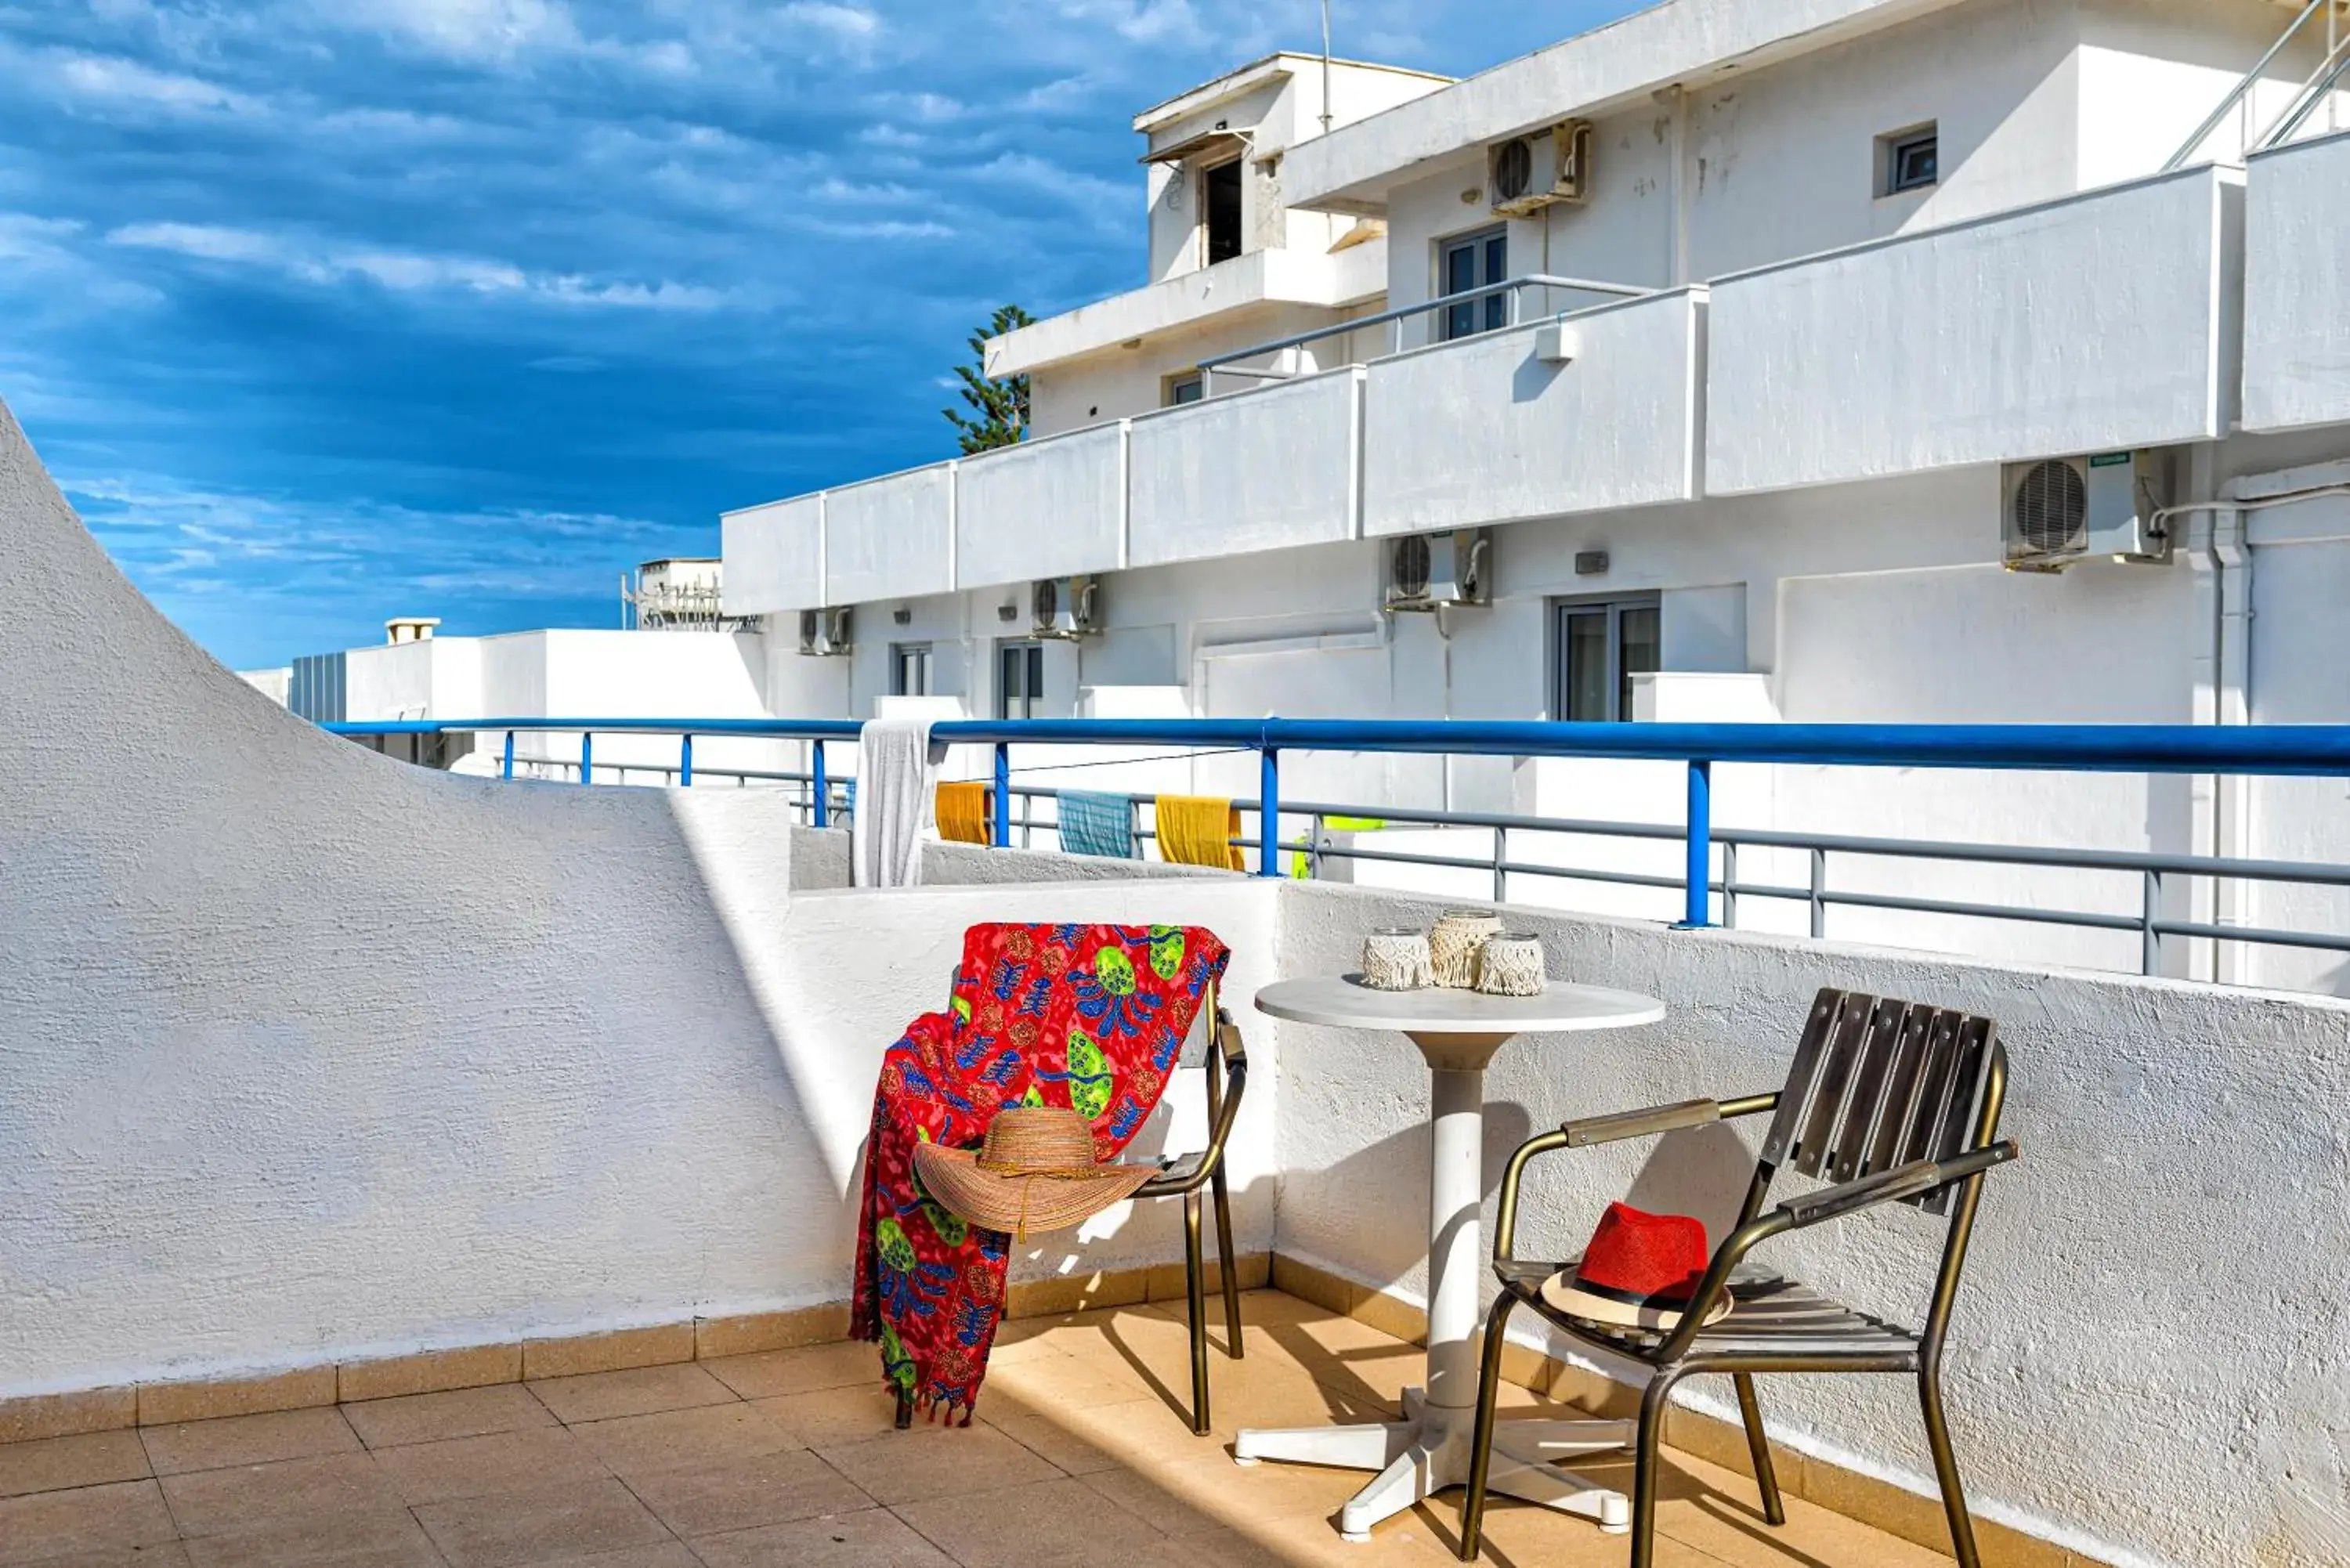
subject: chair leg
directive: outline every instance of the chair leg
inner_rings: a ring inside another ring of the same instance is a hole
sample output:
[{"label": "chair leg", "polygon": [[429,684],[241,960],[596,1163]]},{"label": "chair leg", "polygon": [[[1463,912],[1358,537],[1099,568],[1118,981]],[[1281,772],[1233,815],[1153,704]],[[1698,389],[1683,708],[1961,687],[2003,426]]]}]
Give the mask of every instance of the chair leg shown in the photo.
[{"label": "chair leg", "polygon": [[1197,1189],[1183,1194],[1186,1239],[1187,1301],[1192,1379],[1192,1428],[1197,1435],[1207,1435],[1211,1429],[1207,1333],[1205,1316],[1201,1224],[1203,1205]]},{"label": "chair leg", "polygon": [[1745,1373],[1734,1374],[1735,1386],[1766,1521],[1776,1527],[1785,1523],[1784,1509],[1775,1476],[1775,1469],[1759,1409],[1752,1376]]},{"label": "chair leg", "polygon": [[1956,1561],[1960,1568],[1981,1568],[1981,1561],[1946,1422],[1936,1360],[1929,1359],[1920,1371],[1920,1397],[1929,1445],[1944,1501]]},{"label": "chair leg", "polygon": [[896,1429],[902,1430],[909,1429],[912,1424],[913,1405],[911,1397],[901,1389],[897,1393],[894,1423]]},{"label": "chair leg", "polygon": [[1668,1368],[1655,1373],[1644,1393],[1636,1442],[1636,1469],[1632,1507],[1630,1568],[1654,1568],[1658,1477],[1662,1428],[1672,1388],[1680,1376],[1677,1369]]},{"label": "chair leg", "polygon": [[1470,1470],[1463,1497],[1460,1540],[1456,1553],[1462,1562],[1474,1562],[1479,1556],[1482,1517],[1489,1481],[1506,1324],[1516,1300],[1505,1292],[1497,1298],[1486,1324],[1480,1376],[1476,1421],[1471,1442]]},{"label": "chair leg", "polygon": [[1228,1355],[1234,1360],[1244,1357],[1240,1297],[1226,1172],[1220,1158],[1211,1173],[1211,1179],[1218,1238],[1220,1267],[1228,1338]]}]

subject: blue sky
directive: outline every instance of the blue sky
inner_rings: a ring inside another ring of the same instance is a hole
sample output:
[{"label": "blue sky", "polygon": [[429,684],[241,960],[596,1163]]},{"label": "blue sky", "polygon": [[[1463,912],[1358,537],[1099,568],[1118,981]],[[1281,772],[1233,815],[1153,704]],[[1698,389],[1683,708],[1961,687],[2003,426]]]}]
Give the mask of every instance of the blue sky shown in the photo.
[{"label": "blue sky", "polygon": [[[78,509],[140,588],[219,657],[243,667],[377,639],[387,616],[440,614],[449,633],[615,623],[617,574],[641,558],[716,550],[718,511],[951,454],[944,379],[972,326],[1006,299],[1045,315],[1139,282],[1142,211],[1133,111],[1273,47],[1315,46],[1317,11],[1295,0],[0,0],[0,389]],[[1463,75],[1634,7],[1618,0],[1518,9],[1451,0],[1335,0],[1338,52]]]}]

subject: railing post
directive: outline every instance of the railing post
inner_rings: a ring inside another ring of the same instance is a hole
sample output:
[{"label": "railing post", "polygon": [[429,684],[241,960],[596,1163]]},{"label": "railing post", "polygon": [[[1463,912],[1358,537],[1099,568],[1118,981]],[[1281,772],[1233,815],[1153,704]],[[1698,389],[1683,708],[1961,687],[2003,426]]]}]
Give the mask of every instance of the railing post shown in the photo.
[{"label": "railing post", "polygon": [[829,826],[829,785],[827,772],[825,741],[816,738],[811,743],[812,821],[815,827],[822,828]]},{"label": "railing post", "polygon": [[1326,818],[1318,811],[1313,816],[1309,832],[1309,845],[1307,864],[1309,879],[1320,880],[1323,871],[1326,826]]},{"label": "railing post", "polygon": [[1493,830],[1492,874],[1492,898],[1495,904],[1506,902],[1506,857],[1507,828],[1497,825]]},{"label": "railing post", "polygon": [[2147,869],[2143,875],[2141,921],[2141,973],[2152,977],[2160,971],[2160,937],[2156,928],[2161,900],[2161,875],[2158,870]]},{"label": "railing post", "polygon": [[1261,752],[1260,823],[1260,861],[1257,873],[1263,877],[1280,876],[1278,842],[1279,797],[1278,752],[1273,746],[1264,746]]},{"label": "railing post", "polygon": [[1010,848],[1010,783],[1009,742],[998,742],[994,750],[994,781],[993,837],[993,847]]},{"label": "railing post", "polygon": [[1825,940],[1826,864],[1826,850],[1814,846],[1810,851],[1810,892],[1809,896],[1810,934],[1814,940]]},{"label": "railing post", "polygon": [[515,775],[515,736],[514,732],[508,731],[505,734],[503,751],[503,771],[502,775],[504,780],[511,781]]},{"label": "railing post", "polygon": [[1722,853],[1723,867],[1723,925],[1729,929],[1737,929],[1737,897],[1735,887],[1737,882],[1738,846],[1734,841],[1724,841]]},{"label": "railing post", "polygon": [[1688,763],[1684,919],[1679,925],[1684,929],[1703,929],[1711,924],[1710,875],[1711,871],[1710,762],[1693,759]]},{"label": "railing post", "polygon": [[690,732],[681,736],[680,787],[691,787],[693,782],[692,761],[692,737]]},{"label": "railing post", "polygon": [[580,770],[581,774],[580,784],[584,786],[592,783],[592,732],[582,732]]}]

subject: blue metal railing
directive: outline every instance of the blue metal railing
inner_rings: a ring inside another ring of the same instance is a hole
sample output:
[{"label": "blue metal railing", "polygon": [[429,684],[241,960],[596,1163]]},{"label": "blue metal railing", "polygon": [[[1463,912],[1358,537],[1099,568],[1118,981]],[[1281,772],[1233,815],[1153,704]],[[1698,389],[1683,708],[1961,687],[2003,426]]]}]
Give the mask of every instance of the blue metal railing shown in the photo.
[{"label": "blue metal railing", "polygon": [[[993,844],[1010,847],[1013,744],[1153,745],[1256,752],[1261,758],[1257,873],[1280,875],[1280,757],[1292,751],[1678,760],[1687,765],[1684,924],[1694,929],[1711,924],[1711,769],[1714,762],[2006,770],[2350,776],[2350,726],[1918,725],[1583,723],[1544,722],[1268,720],[946,720],[930,729],[934,742],[994,747]],[[597,733],[677,735],[681,784],[691,784],[691,744],[696,736],[796,740],[811,742],[815,825],[828,826],[830,788],[825,757],[827,742],[857,739],[858,722],[744,719],[493,718],[477,720],[356,722],[324,725],[331,732],[358,737],[504,732],[504,776],[514,777],[516,732],[578,733],[582,784],[592,779],[592,739]]]}]

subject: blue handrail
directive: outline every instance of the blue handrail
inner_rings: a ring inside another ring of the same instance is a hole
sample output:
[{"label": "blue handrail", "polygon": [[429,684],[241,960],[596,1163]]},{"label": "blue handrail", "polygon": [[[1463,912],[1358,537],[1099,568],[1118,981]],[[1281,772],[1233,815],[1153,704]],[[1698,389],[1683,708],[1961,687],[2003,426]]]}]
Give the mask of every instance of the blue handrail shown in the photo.
[{"label": "blue handrail", "polygon": [[[931,727],[937,742],[993,745],[996,784],[991,837],[999,847],[1009,844],[1010,748],[1014,743],[1157,745],[1256,751],[1261,756],[1261,820],[1274,825],[1279,814],[1278,760],[1286,750],[1677,760],[1688,764],[1686,926],[1708,926],[1711,763],[1732,763],[2054,771],[2350,776],[2350,726],[2014,725],[1648,723],[1385,720],[1346,721],[1262,719],[941,721]],[[862,725],[847,720],[575,718],[338,722],[321,727],[351,737],[506,732],[504,772],[511,778],[515,732],[552,732],[582,735],[582,782],[588,782],[594,733],[658,733],[681,736],[681,780],[691,782],[691,742],[696,734],[812,741],[816,825],[829,822],[824,742],[855,740]],[[1277,830],[1260,831],[1259,873],[1278,876]]]}]

